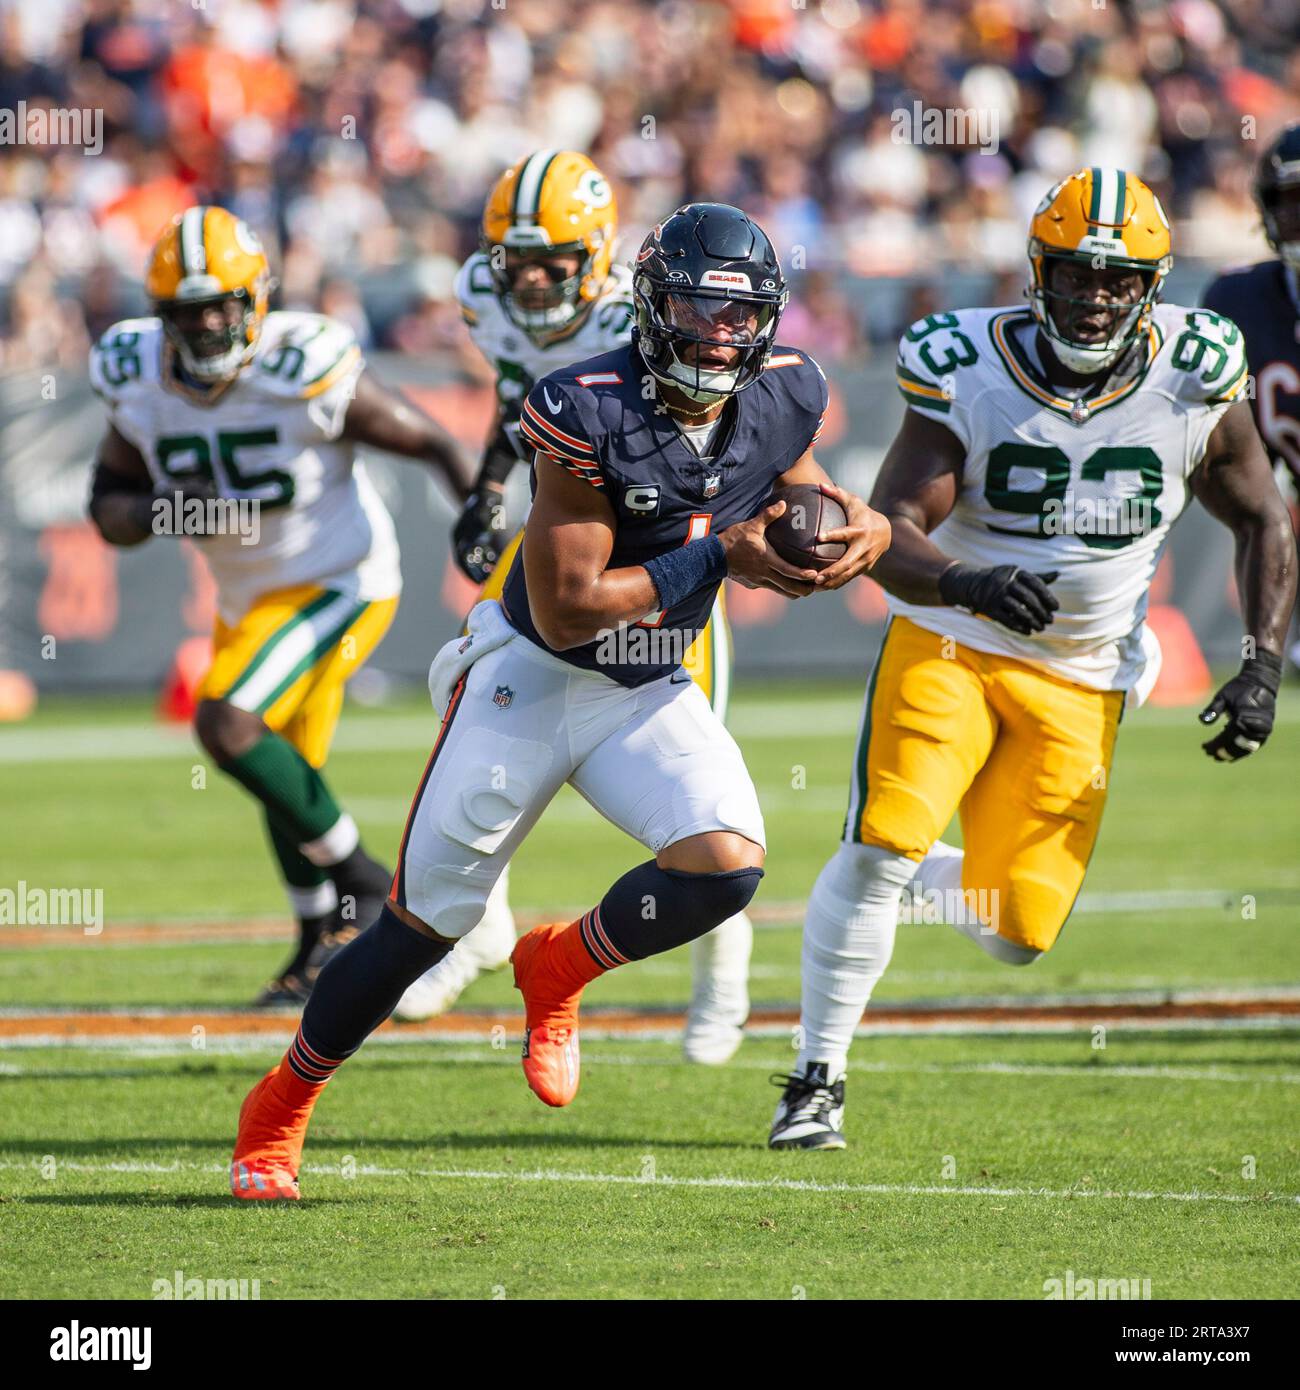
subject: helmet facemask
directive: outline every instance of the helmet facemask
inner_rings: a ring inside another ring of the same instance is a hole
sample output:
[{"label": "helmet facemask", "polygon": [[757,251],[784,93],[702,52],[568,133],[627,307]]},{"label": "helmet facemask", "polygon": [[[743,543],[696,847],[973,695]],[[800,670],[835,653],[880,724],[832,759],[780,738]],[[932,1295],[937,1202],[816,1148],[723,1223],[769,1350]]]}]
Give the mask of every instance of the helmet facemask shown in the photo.
[{"label": "helmet facemask", "polygon": [[634,281],[637,341],[641,354],[654,377],[695,401],[709,406],[748,387],[760,376],[771,353],[779,320],[787,299],[784,291],[763,297],[704,292],[684,287],[682,293],[652,282],[640,274]]},{"label": "helmet facemask", "polygon": [[[157,303],[156,308],[168,339],[187,374],[202,383],[213,383],[234,377],[253,354],[260,329],[257,298],[240,288],[229,292],[192,299],[180,298]],[[204,322],[208,309],[219,307],[223,321],[221,327],[213,328]]]},{"label": "helmet facemask", "polygon": [[[1099,268],[1093,256],[1055,252],[1031,241],[1030,254],[1033,276],[1027,292],[1036,320],[1060,363],[1069,370],[1088,376],[1109,370],[1126,353],[1146,327],[1159,296],[1165,272],[1164,265],[1111,257]],[[1102,298],[1053,289],[1056,265],[1067,264],[1110,271],[1135,271],[1143,277],[1143,292],[1136,300],[1128,301],[1109,296]],[[1081,332],[1077,326],[1081,320],[1100,315],[1102,323],[1090,332]]]},{"label": "helmet facemask", "polygon": [[[487,249],[490,272],[497,295],[512,322],[531,337],[545,337],[563,331],[583,312],[591,297],[583,291],[593,272],[594,258],[586,246],[580,242],[559,246],[531,246],[527,247],[493,246]],[[517,282],[519,273],[528,266],[541,266],[550,281],[548,285],[520,288]],[[577,270],[571,273],[556,264],[559,257],[577,257]]]},{"label": "helmet facemask", "polygon": [[1287,166],[1280,180],[1273,186],[1260,192],[1260,204],[1265,233],[1269,244],[1285,264],[1295,270],[1300,272],[1300,167]]}]

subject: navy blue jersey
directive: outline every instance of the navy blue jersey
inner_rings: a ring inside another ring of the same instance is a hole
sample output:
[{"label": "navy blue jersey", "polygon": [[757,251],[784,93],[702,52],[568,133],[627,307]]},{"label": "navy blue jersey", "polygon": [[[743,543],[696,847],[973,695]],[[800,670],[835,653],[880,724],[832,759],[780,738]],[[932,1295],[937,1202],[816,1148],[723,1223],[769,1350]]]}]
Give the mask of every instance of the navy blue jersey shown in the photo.
[{"label": "navy blue jersey", "polygon": [[[776,346],[765,372],[726,406],[706,458],[697,456],[653,392],[647,400],[643,385],[650,376],[631,345],[550,373],[533,387],[524,404],[520,430],[535,450],[532,483],[535,492],[537,468],[563,467],[605,495],[616,517],[616,531],[608,568],[636,567],[676,547],[754,517],[761,511],[779,476],[791,468],[816,440],[829,396],[826,381],[818,365],[802,351]],[[709,584],[664,612],[649,615],[634,627],[654,630],[659,641],[629,641],[636,631],[629,629],[618,646],[606,638],[555,654],[577,666],[598,671],[627,686],[636,687],[673,670],[708,620],[718,586]],[[546,646],[531,617],[521,546],[503,590],[503,603],[512,623],[539,646]]]},{"label": "navy blue jersey", "polygon": [[1251,403],[1259,433],[1275,461],[1284,462],[1300,487],[1300,297],[1281,260],[1272,260],[1222,274],[1208,287],[1203,300],[1207,308],[1230,317],[1245,335],[1248,371],[1255,385]]}]

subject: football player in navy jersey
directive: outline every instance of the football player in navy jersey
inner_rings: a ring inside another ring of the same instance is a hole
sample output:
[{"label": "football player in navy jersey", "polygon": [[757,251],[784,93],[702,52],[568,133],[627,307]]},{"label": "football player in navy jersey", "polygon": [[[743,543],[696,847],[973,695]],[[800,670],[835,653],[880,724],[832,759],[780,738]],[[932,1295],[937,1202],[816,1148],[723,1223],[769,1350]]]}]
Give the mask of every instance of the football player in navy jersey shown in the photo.
[{"label": "football player in navy jersey", "polygon": [[[634,267],[636,326],[631,345],[546,376],[529,392],[522,420],[532,445],[534,504],[501,600],[482,602],[471,612],[467,635],[440,650],[430,671],[430,691],[443,723],[406,823],[391,897],[376,922],[323,969],[291,1048],[244,1102],[230,1174],[238,1198],[296,1198],[301,1151],[312,1106],[333,1072],[390,1013],[403,991],[475,925],[499,873],[565,782],[652,852],[576,922],[538,927],[521,938],[511,959],[527,1011],[523,1066],[530,1087],[547,1105],[566,1106],[579,1088],[577,1008],[584,985],[611,968],[688,943],[748,905],[763,873],[764,828],[755,790],[737,745],[680,665],[726,576],[796,598],[840,587],[870,568],[889,544],[889,524],[859,498],[833,485],[812,455],[828,396],[824,376],[809,356],[774,342],[788,292],[770,240],[742,211],[721,204],[690,204],[654,228]],[[786,564],[767,542],[765,530],[785,507],[767,502],[775,488],[801,482],[818,485],[843,506],[848,523],[820,538],[845,543],[844,556],[820,572]]]},{"label": "football player in navy jersey", "polygon": [[[1254,189],[1268,242],[1277,257],[1219,275],[1207,288],[1203,301],[1206,308],[1234,320],[1245,336],[1248,370],[1255,389],[1250,398],[1257,428],[1276,464],[1285,466],[1300,496],[1300,123],[1292,123],[1273,140],[1260,159]],[[1293,666],[1300,668],[1300,641],[1295,641],[1288,652]]]}]

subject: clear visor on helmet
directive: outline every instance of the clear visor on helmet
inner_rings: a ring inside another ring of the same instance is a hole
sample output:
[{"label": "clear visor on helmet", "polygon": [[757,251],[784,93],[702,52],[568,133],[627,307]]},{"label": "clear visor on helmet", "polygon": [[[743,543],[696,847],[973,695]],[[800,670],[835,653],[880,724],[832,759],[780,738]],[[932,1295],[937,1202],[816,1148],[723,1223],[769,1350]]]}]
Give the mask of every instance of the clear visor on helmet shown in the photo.
[{"label": "clear visor on helmet", "polygon": [[663,319],[681,337],[721,345],[747,346],[755,343],[765,336],[773,320],[776,306],[771,304],[680,294],[668,294],[664,300]]},{"label": "clear visor on helmet", "polygon": [[510,317],[529,333],[543,333],[565,327],[578,312],[583,279],[590,269],[590,258],[583,246],[537,249],[515,249],[497,245],[491,248],[489,255],[494,285]]}]

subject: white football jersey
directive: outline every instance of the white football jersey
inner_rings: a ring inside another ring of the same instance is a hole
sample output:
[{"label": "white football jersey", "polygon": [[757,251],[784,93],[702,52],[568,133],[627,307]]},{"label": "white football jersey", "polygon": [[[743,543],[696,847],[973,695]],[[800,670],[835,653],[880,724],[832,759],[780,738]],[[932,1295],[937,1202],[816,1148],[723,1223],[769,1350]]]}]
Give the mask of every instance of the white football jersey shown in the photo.
[{"label": "white football jersey", "polygon": [[232,384],[208,403],[174,379],[172,353],[159,318],[128,319],[110,328],[90,352],[91,383],[108,406],[111,423],[142,454],[157,486],[196,475],[211,478],[222,498],[259,499],[257,542],[249,545],[240,534],[195,537],[216,581],[219,613],[225,623],[235,623],[262,593],[308,583],[345,592],[363,601],[393,597],[401,588],[399,556],[392,520],[354,452],[354,444],[341,438],[345,415],[364,362],[352,331],[333,319],[311,312],[268,313],[253,357]]},{"label": "white football jersey", "polygon": [[477,252],[468,259],[459,271],[454,289],[472,340],[496,372],[498,396],[508,422],[513,422],[520,413],[524,399],[535,382],[551,372],[622,346],[629,341],[634,313],[631,272],[623,265],[613,265],[598,298],[574,331],[541,347],[510,319],[495,292],[486,253]]},{"label": "white football jersey", "polygon": [[1243,336],[1230,320],[1206,311],[1161,304],[1155,309],[1143,356],[1083,407],[1050,387],[1037,361],[1034,320],[1028,308],[987,308],[932,315],[910,326],[900,343],[897,383],[909,407],[945,425],[963,444],[967,455],[955,509],[931,534],[936,547],[961,562],[982,567],[1011,563],[1036,572],[1060,571],[1051,588],[1062,605],[1045,631],[1028,637],[960,609],[914,605],[888,595],[891,611],[976,649],[1032,663],[1082,685],[1146,694],[1158,668],[1158,647],[1144,627],[1148,591],[1170,530],[1189,500],[1188,478],[1201,460],[1214,425],[1246,386]]}]

